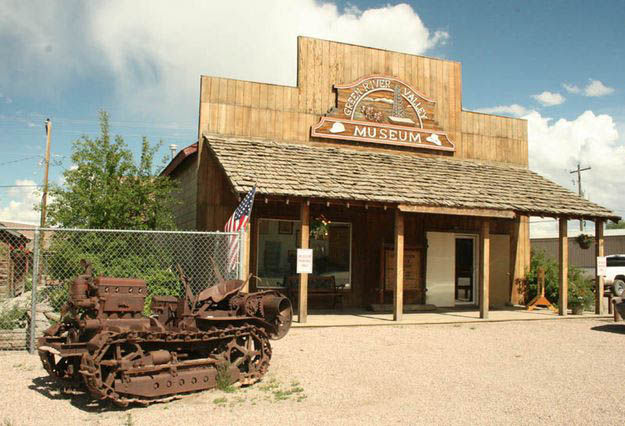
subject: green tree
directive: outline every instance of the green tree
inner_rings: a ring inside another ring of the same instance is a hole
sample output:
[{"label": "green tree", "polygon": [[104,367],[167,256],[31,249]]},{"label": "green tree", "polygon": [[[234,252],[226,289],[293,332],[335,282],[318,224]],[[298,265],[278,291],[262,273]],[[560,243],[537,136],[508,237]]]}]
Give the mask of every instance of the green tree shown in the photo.
[{"label": "green tree", "polygon": [[[73,143],[71,160],[74,166],[63,173],[65,184],[53,186],[50,191],[51,199],[48,212],[48,224],[62,228],[139,230],[171,230],[175,228],[173,217],[175,183],[170,178],[159,175],[153,164],[154,155],[160,145],[152,145],[143,137],[140,159],[136,161],[131,151],[120,136],[110,138],[108,113],[100,112],[101,133],[96,139],[84,136]],[[144,279],[149,286],[144,310],[149,313],[150,301],[154,295],[180,295],[180,284],[174,266],[182,262],[172,239],[176,234],[135,233],[119,232],[64,231],[60,229],[47,234],[42,254],[46,272],[51,280],[65,285],[48,287],[39,292],[39,297],[47,299],[54,308],[59,310],[68,297],[67,286],[77,274],[83,273],[79,262],[84,259],[92,263],[96,275]]]},{"label": "green tree", "polygon": [[607,223],[606,228],[607,229],[625,229],[625,222],[624,220],[620,220],[616,223],[612,222]]},{"label": "green tree", "polygon": [[161,144],[152,145],[143,137],[141,155],[139,161],[135,162],[134,155],[120,136],[111,137],[109,131],[109,120],[107,112],[100,112],[100,135],[95,140],[85,135],[73,143],[71,160],[74,166],[63,173],[64,185],[51,185],[48,212],[48,221],[50,225],[69,228],[154,230],[170,230],[175,228],[173,217],[175,183],[170,178],[159,175],[154,166],[154,155]]}]

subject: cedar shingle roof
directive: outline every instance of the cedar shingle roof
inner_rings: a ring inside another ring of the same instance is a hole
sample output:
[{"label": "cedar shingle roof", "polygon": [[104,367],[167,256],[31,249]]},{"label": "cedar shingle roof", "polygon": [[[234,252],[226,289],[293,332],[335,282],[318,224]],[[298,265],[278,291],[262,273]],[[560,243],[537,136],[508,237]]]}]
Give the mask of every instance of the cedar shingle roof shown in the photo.
[{"label": "cedar shingle roof", "polygon": [[204,136],[208,146],[222,166],[236,192],[247,192],[255,183],[259,194],[300,197],[337,199],[458,208],[500,209],[535,215],[617,219],[617,215],[605,208],[586,200],[526,168],[509,165],[450,159],[442,157],[419,157],[331,147],[318,147],[262,141],[254,141]]}]

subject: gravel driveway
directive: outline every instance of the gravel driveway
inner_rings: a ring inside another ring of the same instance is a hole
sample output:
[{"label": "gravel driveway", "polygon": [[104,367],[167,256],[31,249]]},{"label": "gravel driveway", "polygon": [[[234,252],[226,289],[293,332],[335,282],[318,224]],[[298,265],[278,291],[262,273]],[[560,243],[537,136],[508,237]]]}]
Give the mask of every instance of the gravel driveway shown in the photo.
[{"label": "gravel driveway", "polygon": [[625,342],[625,325],[602,320],[567,319],[550,321],[449,325],[306,329],[293,330],[285,339],[273,343],[273,358],[269,373],[261,383],[229,393],[209,391],[169,403],[123,410],[91,403],[85,396],[60,396],[47,379],[37,357],[21,353],[0,353],[0,422],[5,425],[38,424],[168,425],[213,424],[410,424],[423,423],[452,424],[526,424],[530,423],[583,424],[625,424],[625,369],[623,365]]}]

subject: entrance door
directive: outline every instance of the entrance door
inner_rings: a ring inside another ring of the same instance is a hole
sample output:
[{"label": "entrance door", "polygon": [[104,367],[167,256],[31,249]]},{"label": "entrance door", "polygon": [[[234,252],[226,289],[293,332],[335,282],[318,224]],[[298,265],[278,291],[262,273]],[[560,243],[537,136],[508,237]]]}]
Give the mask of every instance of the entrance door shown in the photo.
[{"label": "entrance door", "polygon": [[455,237],[454,233],[432,232],[427,232],[427,243],[426,296],[426,303],[435,305],[439,307],[452,307],[455,305],[454,294],[454,278],[455,254],[454,245]]},{"label": "entrance door", "polygon": [[471,304],[475,302],[476,258],[475,253],[475,237],[471,236],[464,237],[457,237],[455,241],[455,298],[456,304]]}]

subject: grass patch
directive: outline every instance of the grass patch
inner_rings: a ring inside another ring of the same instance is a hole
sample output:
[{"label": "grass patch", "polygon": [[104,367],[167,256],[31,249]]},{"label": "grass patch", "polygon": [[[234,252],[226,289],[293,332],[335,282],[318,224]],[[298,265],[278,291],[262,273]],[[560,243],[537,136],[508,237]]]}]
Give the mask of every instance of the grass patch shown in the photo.
[{"label": "grass patch", "polygon": [[226,397],[220,397],[213,400],[213,403],[220,406],[225,406],[227,402],[228,401]]},{"label": "grass patch", "polygon": [[296,397],[298,403],[307,397],[304,393],[304,389],[298,381],[292,381],[290,385],[284,385],[274,378],[272,378],[267,382],[260,386],[259,389],[264,392],[270,393],[266,399],[275,402],[287,400]]},{"label": "grass patch", "polygon": [[259,389],[264,392],[272,392],[276,389],[280,387],[280,384],[274,377],[270,378],[268,382],[263,384],[259,386]]},{"label": "grass patch", "polygon": [[217,388],[222,391],[227,393],[231,393],[235,392],[235,388],[232,384],[233,381],[229,371],[230,367],[230,363],[225,363],[217,366],[217,373],[216,380]]}]

